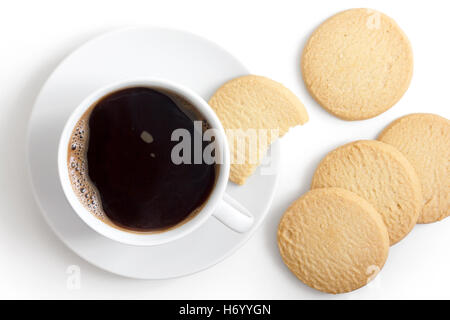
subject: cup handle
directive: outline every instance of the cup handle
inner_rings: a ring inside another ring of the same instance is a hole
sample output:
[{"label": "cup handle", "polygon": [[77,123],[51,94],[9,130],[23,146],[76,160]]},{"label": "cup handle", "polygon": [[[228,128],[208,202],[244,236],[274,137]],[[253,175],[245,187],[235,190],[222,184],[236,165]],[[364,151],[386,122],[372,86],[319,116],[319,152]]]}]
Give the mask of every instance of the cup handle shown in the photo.
[{"label": "cup handle", "polygon": [[254,222],[254,218],[247,209],[234,199],[225,193],[221,201],[216,209],[213,214],[216,218],[228,227],[234,231],[239,233],[243,233],[249,230],[252,226]]}]

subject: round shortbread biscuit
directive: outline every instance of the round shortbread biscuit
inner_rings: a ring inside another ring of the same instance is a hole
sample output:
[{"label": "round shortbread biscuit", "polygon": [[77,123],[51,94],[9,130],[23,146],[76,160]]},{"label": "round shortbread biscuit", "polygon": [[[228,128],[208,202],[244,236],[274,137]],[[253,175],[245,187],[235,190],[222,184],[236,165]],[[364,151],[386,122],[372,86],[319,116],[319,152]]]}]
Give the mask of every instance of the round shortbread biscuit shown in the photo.
[{"label": "round shortbread biscuit", "polygon": [[[244,184],[246,180],[255,170],[271,143],[286,133],[292,127],[306,123],[308,119],[308,115],[301,101],[287,88],[275,81],[261,76],[247,75],[230,80],[217,90],[209,101],[210,105],[216,113],[226,131],[230,147],[231,159],[230,180],[238,184]],[[238,144],[238,136],[243,137],[246,144],[243,150]],[[252,137],[258,138],[256,149],[250,146]]]},{"label": "round shortbread biscuit", "polygon": [[400,118],[391,123],[379,136],[378,140],[392,145],[400,151],[409,161],[415,169],[421,182],[423,198],[423,208],[418,220],[419,223],[429,223],[438,221],[450,215],[450,120],[433,114],[412,114]]},{"label": "round shortbread biscuit", "polygon": [[387,230],[379,213],[365,200],[350,191],[338,188],[324,188],[309,191],[289,207],[281,220],[278,230],[278,243],[282,259],[291,271],[304,283],[318,290],[329,293],[342,293],[355,290],[367,284],[382,268],[387,258],[389,249],[389,239]]},{"label": "round shortbread biscuit", "polygon": [[321,24],[312,34],[303,51],[301,65],[303,78],[307,88],[316,101],[328,111],[338,117],[347,120],[358,120],[372,118],[386,111],[399,101],[409,86],[413,71],[413,57],[412,50],[409,40],[393,19],[382,13],[369,9],[351,9],[336,14]]},{"label": "round shortbread biscuit", "polygon": [[378,141],[365,140],[353,142],[337,148],[328,154],[320,163],[314,174],[311,188],[340,187],[353,192],[370,202],[382,216],[388,231],[391,245],[395,244],[406,236],[412,229],[416,223],[422,207],[422,199],[420,181],[412,166],[402,154],[392,146]]}]

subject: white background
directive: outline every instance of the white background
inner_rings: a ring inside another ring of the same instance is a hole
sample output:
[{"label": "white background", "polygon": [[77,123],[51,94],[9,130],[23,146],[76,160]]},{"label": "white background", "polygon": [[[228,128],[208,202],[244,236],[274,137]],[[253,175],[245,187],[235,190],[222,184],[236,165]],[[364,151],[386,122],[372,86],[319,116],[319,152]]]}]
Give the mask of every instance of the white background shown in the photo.
[{"label": "white background", "polygon": [[[450,60],[450,18],[449,1],[319,1],[242,1],[157,1],[80,1],[14,1],[2,0],[0,7],[0,298],[65,298],[228,299],[320,299],[337,298],[348,299],[371,298],[449,298],[450,274],[450,218],[435,224],[417,226],[407,238],[392,248],[387,263],[374,284],[349,294],[334,296],[314,291],[297,280],[281,262],[276,245],[276,228],[281,215],[290,203],[308,190],[313,171],[321,157],[338,145],[353,140],[374,138],[386,124],[401,115],[413,112],[433,112],[449,118]],[[25,147],[27,124],[34,100],[42,84],[62,58],[90,38],[116,28],[136,25],[168,26],[193,32],[220,44],[237,57],[255,74],[264,75],[283,83],[299,96],[306,106],[311,121],[305,126],[293,129],[282,140],[282,171],[274,202],[265,221],[250,241],[228,259],[205,271],[183,278],[159,281],[132,280],[110,274],[88,264],[64,246],[45,223],[33,198],[27,170]],[[373,119],[355,122],[342,121],[323,111],[306,92],[299,71],[299,57],[306,39],[318,24],[331,15],[344,9],[362,6],[377,9],[393,17],[408,35],[413,45],[415,66],[412,84],[403,99],[389,111]],[[68,290],[66,284],[68,265],[78,265],[81,269],[81,290]]]}]

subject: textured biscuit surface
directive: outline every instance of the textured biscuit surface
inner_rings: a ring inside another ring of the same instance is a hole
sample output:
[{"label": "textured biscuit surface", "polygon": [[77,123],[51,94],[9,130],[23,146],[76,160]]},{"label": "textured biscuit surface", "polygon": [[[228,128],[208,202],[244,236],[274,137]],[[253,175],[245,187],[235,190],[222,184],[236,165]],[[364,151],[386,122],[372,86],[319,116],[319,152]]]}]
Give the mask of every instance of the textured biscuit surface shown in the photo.
[{"label": "textured biscuit surface", "polygon": [[416,223],[422,207],[422,197],[419,179],[412,166],[402,154],[392,146],[378,141],[365,140],[350,143],[333,150],[321,161],[313,176],[312,188],[338,187],[346,189],[355,193],[372,204],[377,211],[381,214],[388,230],[391,245],[396,243],[405,237],[412,229]]},{"label": "textured biscuit surface", "polygon": [[302,56],[301,66],[303,78],[307,88],[316,101],[331,113],[343,119],[350,120],[366,119],[379,115],[394,105],[403,95],[409,86],[413,70],[413,57],[410,42],[394,20],[379,12],[369,9],[351,9],[337,14],[328,19],[313,32],[304,49]]},{"label": "textured biscuit surface", "polygon": [[331,293],[342,293],[352,291],[365,285],[374,273],[381,270],[387,258],[389,247],[389,237],[385,226],[379,213],[365,200],[353,193],[339,188],[312,189],[291,205],[283,216],[278,229],[278,243],[282,259],[288,267],[301,281],[310,286],[321,291]]},{"label": "textured biscuit surface", "polygon": [[420,223],[431,223],[442,219],[450,215],[450,120],[433,114],[412,114],[400,118],[391,123],[378,137],[379,140],[392,145],[400,151],[410,162],[415,169],[421,182],[423,197],[423,208],[418,221]]},{"label": "textured biscuit surface", "polygon": [[[252,174],[265,154],[269,146],[275,139],[284,135],[291,127],[302,124],[308,121],[308,115],[301,101],[288,89],[281,84],[265,77],[250,75],[230,80],[217,90],[210,100],[209,103],[216,113],[226,131],[230,148],[232,162],[230,172],[230,180],[238,184],[244,184],[246,179]],[[251,135],[247,136],[244,149],[238,147],[237,135],[246,133],[256,129],[257,136],[257,150],[255,158],[249,155],[255,150],[249,148]],[[263,138],[259,138],[259,134],[263,134]]]}]

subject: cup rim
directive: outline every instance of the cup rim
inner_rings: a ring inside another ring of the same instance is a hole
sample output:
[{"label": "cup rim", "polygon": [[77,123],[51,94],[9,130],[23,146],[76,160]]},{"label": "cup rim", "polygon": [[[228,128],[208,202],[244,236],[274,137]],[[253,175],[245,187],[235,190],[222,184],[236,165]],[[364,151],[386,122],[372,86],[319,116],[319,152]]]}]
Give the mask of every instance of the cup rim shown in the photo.
[{"label": "cup rim", "polygon": [[[60,181],[65,197],[76,214],[91,228],[98,233],[108,238],[124,244],[140,246],[148,246],[164,244],[178,239],[187,235],[199,227],[211,216],[222,197],[227,185],[230,167],[228,144],[223,126],[215,113],[205,100],[192,90],[186,87],[167,80],[156,78],[141,78],[137,79],[124,80],[103,86],[90,94],[73,110],[65,124],[59,140],[58,151],[58,170]],[[217,147],[216,151],[222,159],[218,173],[214,188],[200,211],[193,217],[179,226],[163,231],[151,233],[142,233],[130,232],[116,228],[102,221],[87,210],[81,203],[73,191],[67,165],[67,156],[69,140],[74,127],[84,113],[93,105],[103,97],[115,91],[138,86],[170,91],[186,99],[201,113],[211,127],[218,131],[216,138]]]}]

